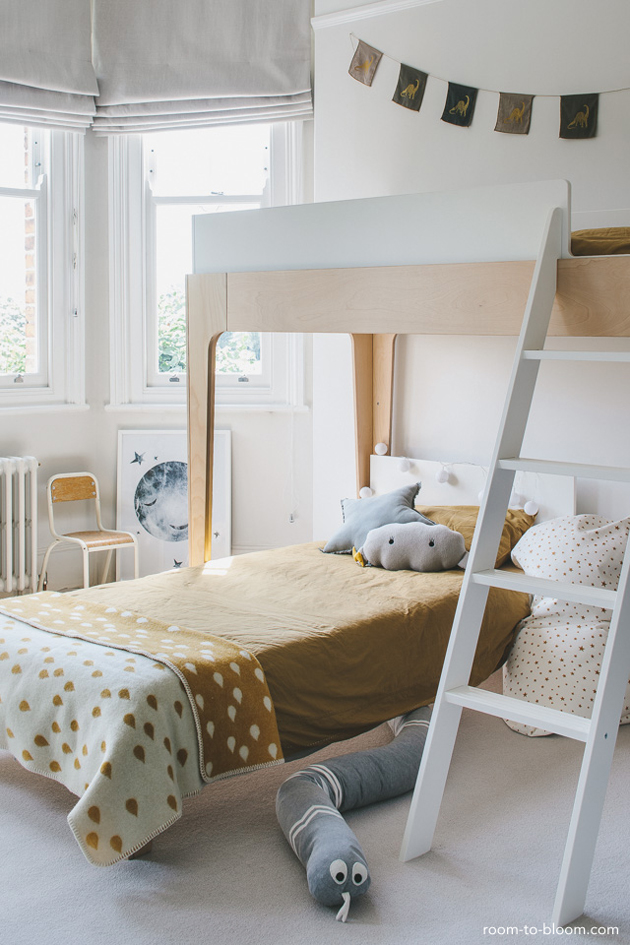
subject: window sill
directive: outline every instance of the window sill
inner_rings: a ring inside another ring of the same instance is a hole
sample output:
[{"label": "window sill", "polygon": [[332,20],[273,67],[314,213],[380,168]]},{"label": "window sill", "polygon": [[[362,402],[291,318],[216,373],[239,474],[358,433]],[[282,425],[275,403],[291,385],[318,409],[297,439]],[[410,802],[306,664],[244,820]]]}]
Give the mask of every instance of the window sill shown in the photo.
[{"label": "window sill", "polygon": [[[217,414],[228,412],[279,412],[306,413],[310,412],[310,406],[301,404],[295,405],[284,403],[240,404],[215,404],[215,410]],[[147,413],[170,411],[177,413],[186,413],[186,404],[131,403],[129,404],[107,404],[104,408],[106,412],[149,412]]]},{"label": "window sill", "polygon": [[87,411],[91,408],[89,404],[55,403],[38,404],[34,403],[30,404],[9,404],[3,405],[0,395],[0,412],[3,416],[9,414],[13,414],[61,412],[80,412]]}]

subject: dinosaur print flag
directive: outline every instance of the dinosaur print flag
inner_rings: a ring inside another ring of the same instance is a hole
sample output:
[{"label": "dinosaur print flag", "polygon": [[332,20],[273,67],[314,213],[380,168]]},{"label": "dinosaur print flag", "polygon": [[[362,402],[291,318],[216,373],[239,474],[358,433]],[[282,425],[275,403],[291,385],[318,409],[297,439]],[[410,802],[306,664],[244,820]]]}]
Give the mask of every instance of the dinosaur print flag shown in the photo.
[{"label": "dinosaur print flag", "polygon": [[[377,69],[383,56],[399,65],[398,81],[392,98],[393,102],[418,113],[422,105],[428,79],[430,74],[403,63],[352,35],[358,41],[348,71],[349,75],[366,86],[371,86]],[[599,93],[560,95],[560,137],[568,139],[585,139],[597,136],[597,128]],[[530,131],[534,94],[500,92],[495,131],[506,134],[528,135]],[[441,120],[462,127],[471,126],[479,89],[449,81],[447,94]],[[551,97],[551,93],[540,92],[540,96]],[[495,93],[492,89],[485,88],[480,91]],[[434,76],[441,81],[446,81],[440,77]]]},{"label": "dinosaur print flag", "polygon": [[470,126],[474,111],[478,89],[449,82],[446,102],[443,113],[441,117],[443,121],[464,127]]},{"label": "dinosaur print flag", "polygon": [[428,74],[407,65],[401,63],[398,83],[392,100],[396,103],[413,110],[418,111],[421,105],[428,77]]},{"label": "dinosaur print flag", "polygon": [[358,81],[367,86],[371,86],[375,73],[383,54],[378,50],[362,41],[359,41],[351,62],[349,69],[349,74]]},{"label": "dinosaur print flag", "polygon": [[500,93],[500,98],[495,129],[498,132],[513,134],[529,134],[533,95],[528,95],[509,93]]},{"label": "dinosaur print flag", "polygon": [[560,128],[559,137],[564,138],[591,138],[596,136],[599,95],[596,93],[583,95],[565,95],[560,98]]}]

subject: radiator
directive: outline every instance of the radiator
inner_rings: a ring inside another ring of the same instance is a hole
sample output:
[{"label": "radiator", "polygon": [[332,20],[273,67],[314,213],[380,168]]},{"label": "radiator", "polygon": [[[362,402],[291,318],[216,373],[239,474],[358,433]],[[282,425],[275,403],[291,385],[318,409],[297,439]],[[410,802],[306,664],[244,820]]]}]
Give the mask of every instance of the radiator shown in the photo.
[{"label": "radiator", "polygon": [[10,593],[35,592],[37,583],[37,460],[31,456],[19,457],[0,457],[0,591]]}]

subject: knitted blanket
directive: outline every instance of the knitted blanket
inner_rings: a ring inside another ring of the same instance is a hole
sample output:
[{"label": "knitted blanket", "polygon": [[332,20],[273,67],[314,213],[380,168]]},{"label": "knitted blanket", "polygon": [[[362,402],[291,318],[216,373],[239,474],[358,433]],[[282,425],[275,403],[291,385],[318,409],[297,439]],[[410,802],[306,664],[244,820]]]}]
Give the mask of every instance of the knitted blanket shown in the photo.
[{"label": "knitted blanket", "polygon": [[233,643],[200,631],[164,624],[136,613],[49,592],[0,601],[0,746],[8,749],[26,768],[60,781],[80,799],[67,818],[87,859],[98,865],[109,865],[131,855],[182,815],[182,798],[198,792],[207,782],[283,761],[275,714],[262,668],[252,653]]}]

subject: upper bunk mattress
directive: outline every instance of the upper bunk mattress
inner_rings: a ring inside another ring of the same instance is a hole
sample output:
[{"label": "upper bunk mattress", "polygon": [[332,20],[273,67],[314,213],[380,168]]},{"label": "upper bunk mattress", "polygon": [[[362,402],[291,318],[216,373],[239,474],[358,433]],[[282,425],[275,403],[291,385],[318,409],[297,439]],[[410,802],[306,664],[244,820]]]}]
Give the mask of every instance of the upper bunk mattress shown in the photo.
[{"label": "upper bunk mattress", "polygon": [[607,228],[585,229],[572,232],[571,237],[571,251],[573,255],[580,256],[609,255],[630,254],[630,227],[611,227]]},{"label": "upper bunk mattress", "polygon": [[[390,572],[377,568],[360,568],[350,555],[325,555],[317,542],[220,559],[200,566],[74,592],[75,596],[134,611],[145,616],[208,632],[251,649],[263,668],[274,703],[285,756],[350,737],[434,700],[463,577],[462,570],[434,573]],[[514,627],[529,611],[527,595],[491,588],[470,683],[477,686],[499,666],[513,640]]]}]

